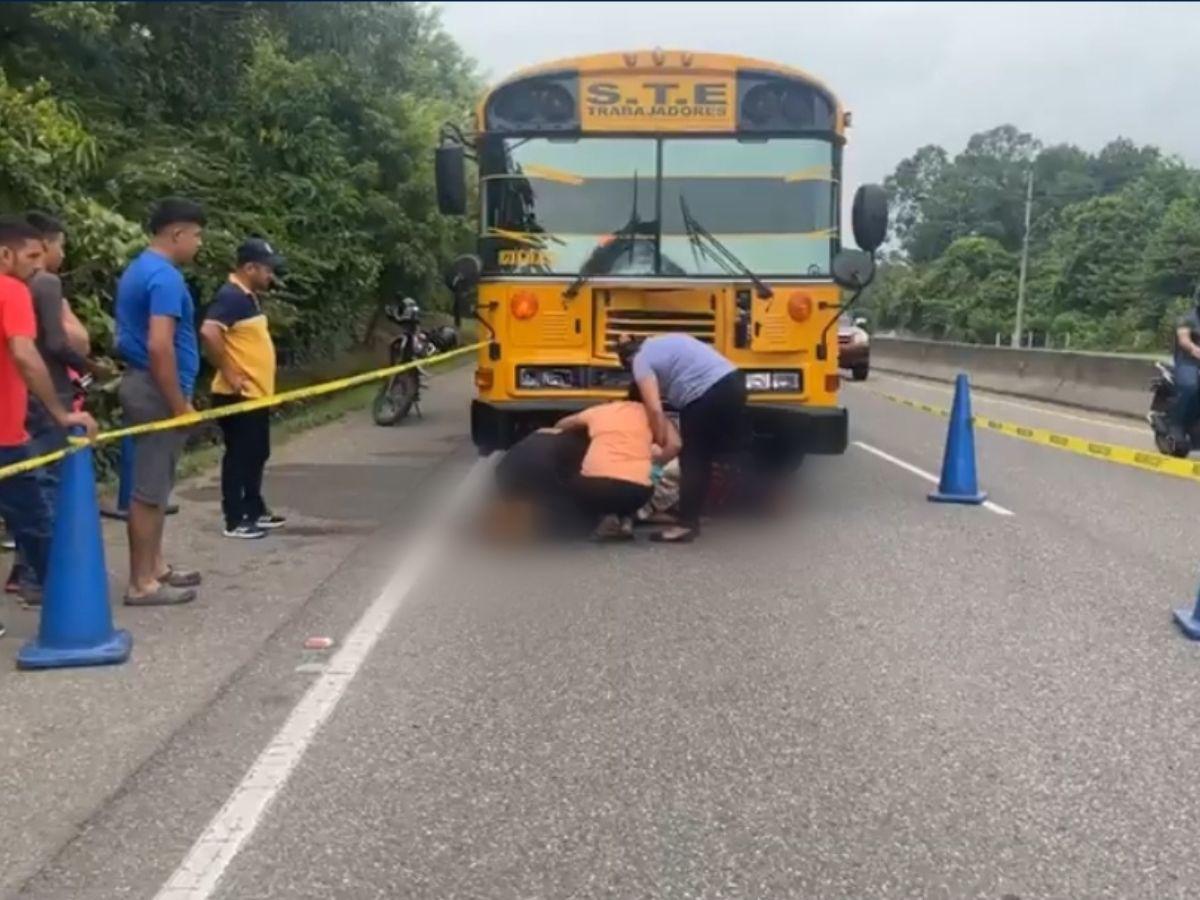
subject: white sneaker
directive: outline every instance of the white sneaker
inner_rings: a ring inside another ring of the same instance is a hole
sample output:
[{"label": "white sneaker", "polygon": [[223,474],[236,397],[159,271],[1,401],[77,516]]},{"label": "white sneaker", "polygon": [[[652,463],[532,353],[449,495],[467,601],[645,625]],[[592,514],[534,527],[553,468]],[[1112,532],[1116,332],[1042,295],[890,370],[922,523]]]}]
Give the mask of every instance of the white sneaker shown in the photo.
[{"label": "white sneaker", "polygon": [[251,540],[265,538],[267,535],[267,531],[252,523],[244,523],[232,528],[226,527],[223,532],[224,536],[228,538]]}]

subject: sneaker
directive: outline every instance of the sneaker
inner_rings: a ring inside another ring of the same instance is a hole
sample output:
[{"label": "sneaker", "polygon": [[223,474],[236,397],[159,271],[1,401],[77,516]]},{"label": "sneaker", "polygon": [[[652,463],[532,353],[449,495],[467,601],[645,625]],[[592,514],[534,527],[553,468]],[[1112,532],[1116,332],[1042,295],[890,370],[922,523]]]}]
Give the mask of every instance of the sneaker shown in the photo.
[{"label": "sneaker", "polygon": [[6,633],[6,628],[2,622],[0,622],[0,637],[3,637]]},{"label": "sneaker", "polygon": [[15,540],[10,536],[6,535],[0,539],[0,550],[15,552],[16,546]]},{"label": "sneaker", "polygon": [[258,517],[254,524],[261,529],[270,530],[282,527],[288,520],[283,516],[268,512]]},{"label": "sneaker", "polygon": [[243,523],[233,527],[226,527],[223,532],[224,536],[228,538],[251,540],[264,538],[267,534],[266,530],[251,523]]}]

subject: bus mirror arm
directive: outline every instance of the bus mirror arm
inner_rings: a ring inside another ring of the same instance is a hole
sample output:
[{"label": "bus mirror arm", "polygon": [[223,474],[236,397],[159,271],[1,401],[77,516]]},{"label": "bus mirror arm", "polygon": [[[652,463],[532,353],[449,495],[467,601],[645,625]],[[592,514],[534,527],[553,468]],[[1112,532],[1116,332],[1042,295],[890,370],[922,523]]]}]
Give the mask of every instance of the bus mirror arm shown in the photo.
[{"label": "bus mirror arm", "polygon": [[465,158],[477,163],[477,157],[472,148],[474,143],[456,123],[447,121],[442,124],[439,134],[439,143],[443,145],[448,144],[456,144],[463,147]]},{"label": "bus mirror arm", "polygon": [[845,286],[853,284],[855,291],[849,301],[843,304],[822,302],[818,304],[820,309],[829,309],[834,310],[834,314],[828,321],[822,331],[816,350],[817,359],[823,361],[828,358],[828,332],[836,323],[842,314],[854,307],[867,287],[873,280],[876,270],[873,253],[869,254],[870,266],[860,274],[855,274],[851,283],[847,278],[838,281]]}]

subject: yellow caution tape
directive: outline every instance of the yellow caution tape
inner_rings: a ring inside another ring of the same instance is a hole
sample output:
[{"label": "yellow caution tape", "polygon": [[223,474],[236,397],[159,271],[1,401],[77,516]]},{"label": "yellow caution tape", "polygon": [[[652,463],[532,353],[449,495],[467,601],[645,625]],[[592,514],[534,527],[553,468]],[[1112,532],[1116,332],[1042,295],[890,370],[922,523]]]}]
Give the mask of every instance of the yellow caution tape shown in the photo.
[{"label": "yellow caution tape", "polygon": [[[1154,452],[1069,435],[1044,429],[1014,424],[984,416],[973,416],[972,421],[975,426],[1038,444],[1109,462],[1188,479],[1200,482],[1200,464]],[[950,410],[890,394],[872,391],[878,396],[900,405],[948,418]]]},{"label": "yellow caution tape", "polygon": [[99,433],[90,441],[83,438],[71,437],[69,447],[0,468],[0,480],[56,462],[83,447],[107,443],[127,437],[191,426],[202,422],[215,420],[247,411],[267,408],[337,392],[385,378],[421,366],[432,366],[479,349],[487,342],[478,342],[454,350],[417,360],[259,398],[163,420],[121,428]]}]

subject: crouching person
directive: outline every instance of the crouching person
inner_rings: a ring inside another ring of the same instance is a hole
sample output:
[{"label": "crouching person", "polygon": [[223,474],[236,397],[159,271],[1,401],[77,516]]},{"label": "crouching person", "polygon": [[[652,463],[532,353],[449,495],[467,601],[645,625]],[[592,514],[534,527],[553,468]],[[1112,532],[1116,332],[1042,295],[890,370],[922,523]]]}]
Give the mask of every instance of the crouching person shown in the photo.
[{"label": "crouching person", "polygon": [[601,404],[564,418],[556,426],[565,432],[586,431],[589,441],[579,474],[572,486],[576,502],[595,527],[593,538],[597,540],[627,540],[633,537],[633,516],[653,498],[652,466],[655,462],[664,463],[674,458],[680,450],[679,436],[668,422],[666,446],[660,448],[654,445],[649,417],[635,384],[628,400]]}]

